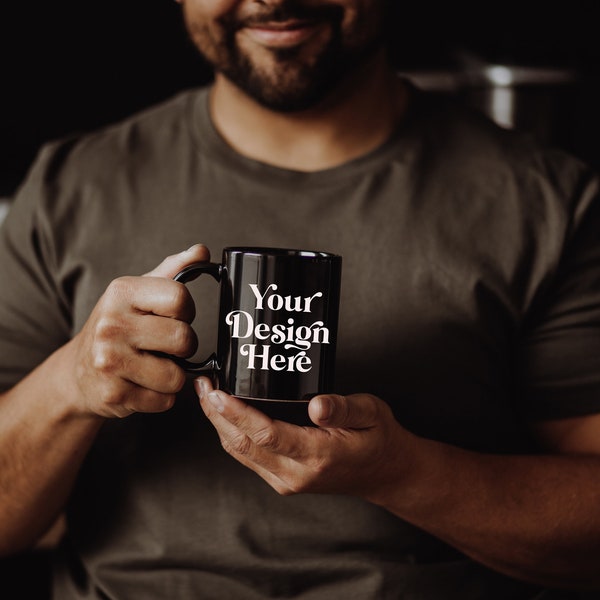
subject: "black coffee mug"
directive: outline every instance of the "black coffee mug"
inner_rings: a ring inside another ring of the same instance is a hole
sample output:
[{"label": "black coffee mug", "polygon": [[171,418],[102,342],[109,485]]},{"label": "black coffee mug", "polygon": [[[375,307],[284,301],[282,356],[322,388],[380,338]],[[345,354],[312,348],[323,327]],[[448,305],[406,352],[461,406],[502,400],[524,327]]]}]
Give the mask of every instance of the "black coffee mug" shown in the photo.
[{"label": "black coffee mug", "polygon": [[220,282],[220,297],[217,351],[200,363],[176,359],[186,370],[195,373],[209,372],[217,380],[219,388],[259,408],[273,417],[301,424],[309,424],[307,405],[312,396],[333,391],[341,279],[341,256],[322,252],[274,248],[231,247],[223,249],[222,263],[201,262],[190,265],[177,274],[174,279],[185,283],[206,272]]}]

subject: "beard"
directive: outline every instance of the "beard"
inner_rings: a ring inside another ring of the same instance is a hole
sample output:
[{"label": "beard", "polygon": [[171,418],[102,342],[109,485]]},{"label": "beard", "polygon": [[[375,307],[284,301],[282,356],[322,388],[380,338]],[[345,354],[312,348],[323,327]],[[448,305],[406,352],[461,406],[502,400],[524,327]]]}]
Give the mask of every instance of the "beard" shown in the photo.
[{"label": "beard", "polygon": [[245,54],[236,47],[230,48],[232,61],[221,69],[222,74],[244,92],[263,106],[279,112],[293,112],[305,110],[321,102],[345,75],[352,61],[341,61],[333,40],[316,61],[308,64],[297,56],[299,51],[292,49],[284,49],[272,50],[273,65],[266,70],[257,65]]},{"label": "beard", "polygon": [[[265,7],[258,13],[239,21],[233,16],[224,17],[217,21],[217,27],[196,23],[190,18],[187,23],[192,40],[214,70],[222,74],[236,86],[261,105],[277,112],[296,112],[309,109],[324,101],[342,81],[382,47],[381,27],[377,26],[365,32],[362,23],[357,23],[356,31],[344,32],[342,28],[343,10],[338,6],[307,7],[292,1],[280,6]],[[259,26],[265,23],[282,22],[300,20],[325,24],[329,33],[328,38],[309,51],[302,45],[286,48],[263,49],[262,58],[239,43],[237,32],[245,26]]]}]

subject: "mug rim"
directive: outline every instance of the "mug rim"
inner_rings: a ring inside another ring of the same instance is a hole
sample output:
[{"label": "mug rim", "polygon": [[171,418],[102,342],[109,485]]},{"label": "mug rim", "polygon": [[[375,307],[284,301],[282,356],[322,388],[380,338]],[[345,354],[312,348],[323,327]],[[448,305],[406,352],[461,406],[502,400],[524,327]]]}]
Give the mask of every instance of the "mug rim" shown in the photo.
[{"label": "mug rim", "polygon": [[281,258],[292,258],[299,257],[317,259],[332,259],[341,258],[341,256],[333,253],[321,251],[309,250],[294,248],[268,247],[252,246],[232,246],[223,248],[223,254],[241,254],[251,256],[267,257],[271,256]]}]

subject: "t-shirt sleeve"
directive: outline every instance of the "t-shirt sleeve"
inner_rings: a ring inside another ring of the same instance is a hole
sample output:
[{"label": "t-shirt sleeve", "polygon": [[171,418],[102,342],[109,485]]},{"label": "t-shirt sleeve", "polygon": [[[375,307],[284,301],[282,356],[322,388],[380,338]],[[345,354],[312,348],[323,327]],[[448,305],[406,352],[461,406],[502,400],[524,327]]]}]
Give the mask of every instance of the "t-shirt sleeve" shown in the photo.
[{"label": "t-shirt sleeve", "polygon": [[598,178],[592,173],[578,187],[560,261],[545,291],[541,293],[525,322],[518,360],[520,403],[530,420],[560,419],[600,412],[600,202]]},{"label": "t-shirt sleeve", "polygon": [[36,160],[25,181],[18,191],[7,216],[0,229],[0,391],[5,391],[17,383],[55,350],[68,341],[71,335],[71,324],[69,300],[55,282],[54,246],[46,214],[52,203],[53,190],[48,174],[51,167],[52,153],[50,148],[45,148]]}]

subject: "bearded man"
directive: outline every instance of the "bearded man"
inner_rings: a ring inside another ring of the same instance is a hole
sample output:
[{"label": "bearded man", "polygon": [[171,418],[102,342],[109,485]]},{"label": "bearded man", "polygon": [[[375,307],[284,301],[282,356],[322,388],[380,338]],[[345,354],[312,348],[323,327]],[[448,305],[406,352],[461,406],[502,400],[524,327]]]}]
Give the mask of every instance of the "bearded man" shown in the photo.
[{"label": "bearded man", "polygon": [[[452,102],[429,96],[395,74],[385,50],[389,5],[383,0],[180,0],[189,36],[216,71],[211,86],[189,91],[113,126],[45,146],[21,188],[0,235],[0,523],[0,550],[5,556],[31,546],[62,512],[68,525],[56,557],[55,594],[58,599],[258,598],[489,599],[569,598],[600,585],[600,269],[598,179],[579,161],[498,126]],[[204,376],[192,381],[172,356],[184,358],[211,347],[210,290],[194,303],[190,290],[171,279],[179,270],[233,245],[327,250],[344,256],[336,394],[316,396],[308,404],[311,428],[276,420],[218,389]]]}]

